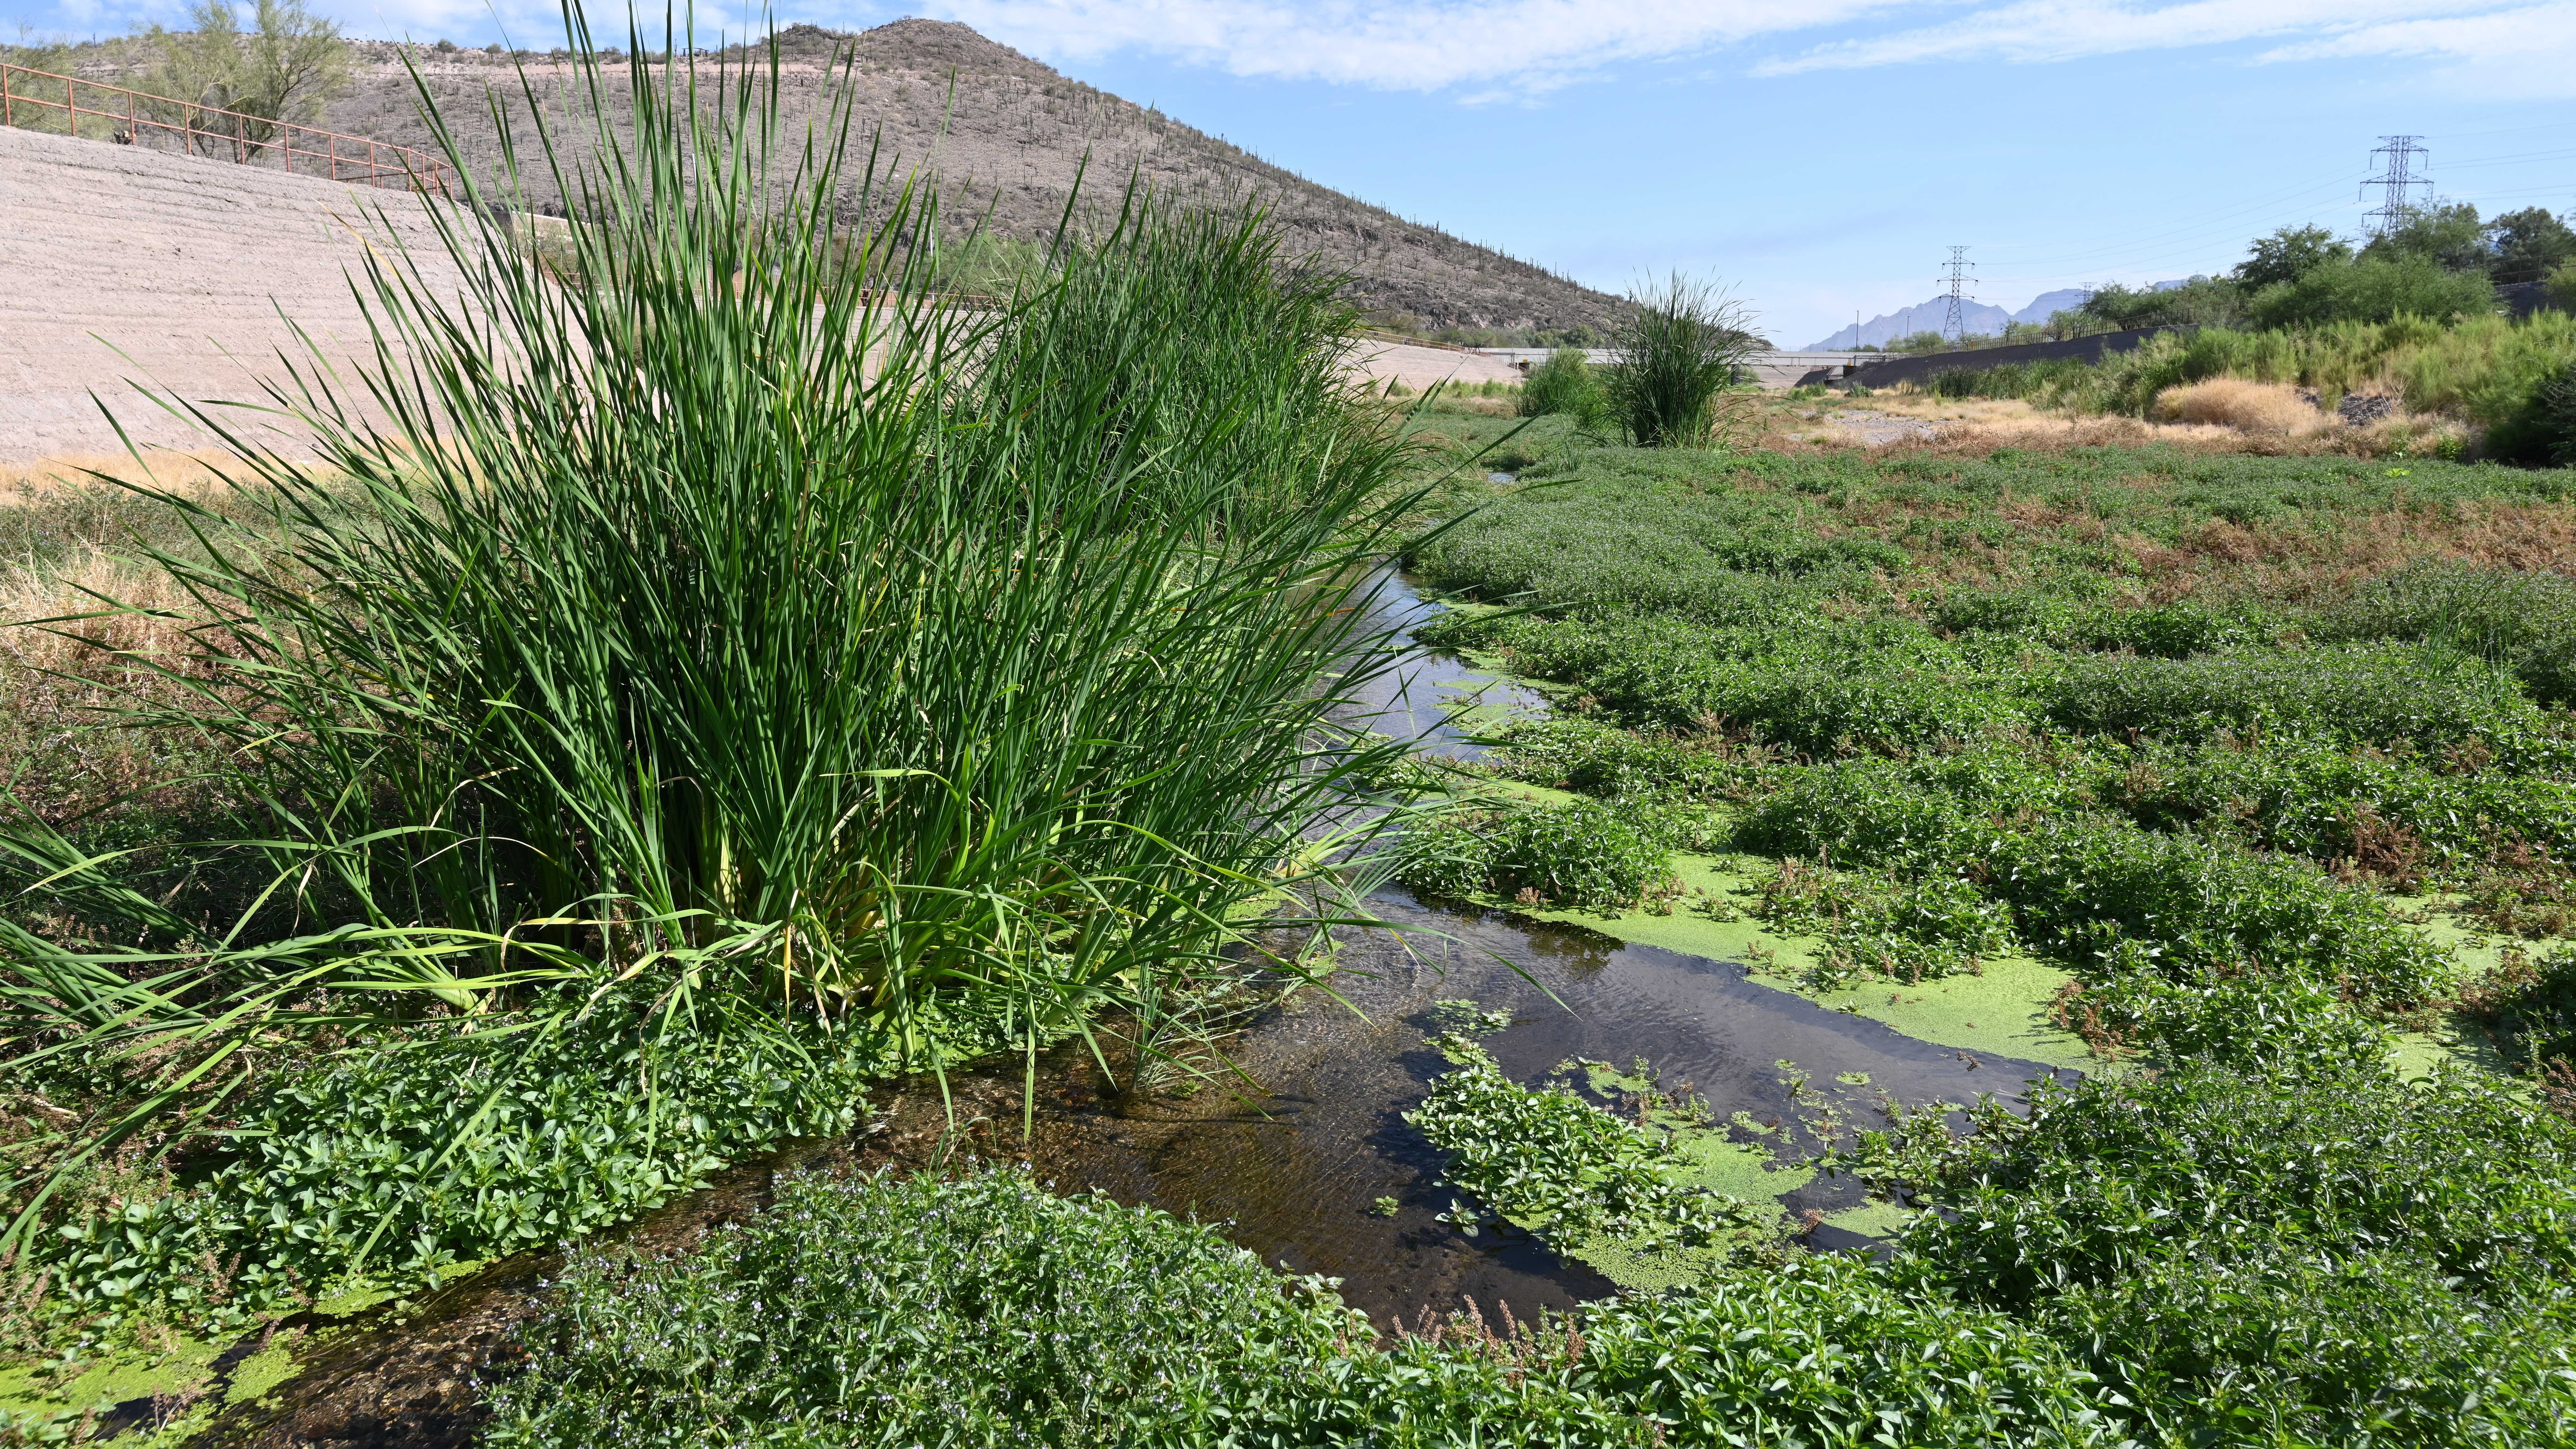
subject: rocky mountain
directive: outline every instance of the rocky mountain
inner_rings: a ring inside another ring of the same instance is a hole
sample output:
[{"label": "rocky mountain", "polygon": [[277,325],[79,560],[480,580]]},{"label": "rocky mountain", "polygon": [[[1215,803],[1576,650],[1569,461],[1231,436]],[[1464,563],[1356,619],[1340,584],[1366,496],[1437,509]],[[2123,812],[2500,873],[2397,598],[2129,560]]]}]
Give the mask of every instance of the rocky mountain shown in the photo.
[{"label": "rocky mountain", "polygon": [[2080,307],[2091,295],[2091,289],[2071,288],[2043,293],[2023,308],[2011,314],[2011,321],[2028,324],[2044,323],[2056,312]]},{"label": "rocky mountain", "polygon": [[[1939,331],[1946,325],[1947,296],[1937,295],[1927,301],[1876,317],[1854,329],[1846,327],[1827,339],[1811,344],[1808,350],[1829,350],[1865,346],[1881,346],[1921,331]],[[2079,307],[2091,294],[2089,289],[2073,288],[2045,292],[2018,310],[2008,311],[2001,306],[1972,301],[1962,304],[1963,321],[1968,335],[2001,335],[2007,323],[2042,324],[2054,313]],[[2158,290],[2180,283],[2157,283]]]},{"label": "rocky mountain", "polygon": [[[777,36],[782,113],[797,125],[846,100],[862,145],[874,144],[894,169],[938,176],[948,214],[964,223],[982,218],[1003,237],[1040,239],[1058,225],[1079,174],[1086,197],[1112,206],[1132,175],[1169,194],[1216,199],[1255,196],[1268,205],[1291,255],[1312,255],[1354,274],[1353,300],[1401,326],[1506,328],[1600,326],[1616,312],[1617,300],[1538,266],[1333,191],[1164,114],[1073,80],[962,25],[915,18],[850,35],[798,24]],[[404,54],[419,68],[448,125],[483,170],[496,167],[501,148],[487,98],[498,90],[524,110],[515,63],[524,64],[542,106],[553,116],[583,115],[591,104],[558,52],[509,55],[449,47],[352,42],[353,86],[331,102],[320,124],[343,133],[429,149],[432,136],[420,117]],[[113,44],[84,49],[83,73],[132,83],[140,51]],[[630,103],[620,71],[599,100],[613,121]],[[542,183],[529,189],[535,209],[560,213],[563,200]],[[522,158],[534,156],[535,129],[521,116],[512,127]]]},{"label": "rocky mountain", "polygon": [[[1809,350],[1881,346],[1921,331],[1941,331],[1946,324],[1948,301],[1946,296],[1936,296],[1930,300],[1870,319],[1856,330],[1848,326],[1828,338],[1809,345]],[[2000,334],[2013,316],[2001,307],[1969,300],[1961,305],[1965,332],[1974,335]]]}]

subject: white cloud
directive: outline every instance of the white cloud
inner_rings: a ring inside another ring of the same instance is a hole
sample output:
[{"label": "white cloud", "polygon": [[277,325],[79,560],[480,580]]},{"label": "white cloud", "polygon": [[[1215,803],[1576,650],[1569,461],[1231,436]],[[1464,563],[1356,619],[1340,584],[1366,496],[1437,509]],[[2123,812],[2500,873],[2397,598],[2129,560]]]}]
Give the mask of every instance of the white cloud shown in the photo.
[{"label": "white cloud", "polygon": [[[2274,62],[2410,54],[2446,58],[2460,71],[2509,70],[2518,85],[2562,91],[2575,83],[2576,3],[2515,4],[2512,0],[2194,0],[2165,4],[2094,0],[2024,0],[1982,5],[1972,0],[1484,0],[1317,0],[943,0],[931,9],[1040,56],[1079,59],[1130,49],[1170,55],[1244,75],[1419,90],[1465,89],[1467,99],[1492,100],[1553,89],[1619,62],[1673,58],[1842,31],[1803,51],[1756,60],[1748,68],[1757,75],[1945,61],[2047,62],[2112,53],[2268,42]],[[1950,16],[1932,25],[1887,26],[1894,15],[1919,16],[1929,8]]]},{"label": "white cloud", "polygon": [[2472,88],[2488,99],[2558,98],[2576,94],[2576,5],[2544,4],[2476,16],[2437,20],[2411,19],[2364,25],[2332,37],[2279,46],[2257,58],[2267,62],[2311,61],[2374,56],[2422,59],[2445,62],[2434,75],[2454,88]]},{"label": "white cloud", "polygon": [[2028,64],[2131,51],[2173,49],[2302,35],[2337,34],[2363,24],[2400,20],[2438,26],[2459,23],[2447,17],[2496,9],[2496,0],[2191,0],[2180,4],[2139,6],[2096,0],[2024,0],[2020,3],[1983,8],[1947,24],[1827,43],[1799,55],[1766,60],[1754,68],[1757,74],[1775,75],[1830,68],[1855,68],[1915,62],[1997,59]]},{"label": "white cloud", "polygon": [[1612,62],[1677,56],[1762,37],[1828,26],[1897,7],[1903,0],[1726,0],[1450,0],[1446,3],[1361,4],[1351,0],[1299,5],[1266,0],[949,0],[938,12],[1041,55],[1083,58],[1131,48],[1177,55],[1241,74],[1425,90],[1496,81],[1543,90]]}]

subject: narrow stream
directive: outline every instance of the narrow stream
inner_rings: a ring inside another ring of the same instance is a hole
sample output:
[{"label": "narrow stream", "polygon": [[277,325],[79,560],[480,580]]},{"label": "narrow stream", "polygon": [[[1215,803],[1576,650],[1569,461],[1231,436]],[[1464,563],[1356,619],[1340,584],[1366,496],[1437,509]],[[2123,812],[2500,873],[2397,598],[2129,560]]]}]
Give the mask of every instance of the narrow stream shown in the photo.
[{"label": "narrow stream", "polygon": [[1348,690],[1356,707],[1342,713],[1344,721],[1391,737],[1414,739],[1419,753],[1463,759],[1483,752],[1451,718],[1463,706],[1544,716],[1550,706],[1544,696],[1524,685],[1479,671],[1452,656],[1435,653],[1416,645],[1412,630],[1442,612],[1440,604],[1422,598],[1410,581],[1391,567],[1378,572],[1365,587],[1376,627],[1390,628],[1405,652],[1389,667]]},{"label": "narrow stream", "polygon": [[[2014,1094],[2045,1066],[1974,1057],[1747,980],[1744,969],[1491,911],[1426,905],[1392,890],[1371,902],[1387,922],[1414,930],[1351,933],[1328,992],[1310,987],[1226,1049],[1267,1094],[1252,1099],[1211,1088],[1184,1102],[1157,1098],[1118,1115],[1086,1095],[1089,1073],[1067,1053],[1064,1096],[1029,1156],[1061,1188],[1096,1188],[1124,1201],[1230,1223],[1229,1235],[1290,1271],[1341,1277],[1343,1298],[1385,1326],[1474,1297],[1489,1315],[1500,1298],[1520,1316],[1610,1294],[1609,1282],[1509,1231],[1469,1237],[1433,1218],[1454,1196],[1438,1182],[1442,1158],[1403,1117],[1447,1064],[1422,1044],[1432,1001],[1464,997],[1513,1015],[1513,1026],[1483,1040],[1514,1078],[1532,1083],[1571,1057],[1650,1064],[1668,1087],[1699,1091],[1722,1121],[1738,1111],[1788,1129],[1777,1158],[1792,1164],[1819,1146],[1804,1129],[1780,1063],[1790,1063],[1840,1100],[1846,1119],[1870,1120],[1881,1089],[1911,1106]],[[1834,1211],[1862,1200],[1857,1183],[1818,1179],[1783,1198],[1788,1211]],[[1812,1242],[1855,1247],[1866,1240],[1821,1227]],[[1392,1218],[1369,1211],[1382,1195],[1400,1204]],[[1867,1085],[1837,1084],[1836,1074],[1867,1074]]]}]

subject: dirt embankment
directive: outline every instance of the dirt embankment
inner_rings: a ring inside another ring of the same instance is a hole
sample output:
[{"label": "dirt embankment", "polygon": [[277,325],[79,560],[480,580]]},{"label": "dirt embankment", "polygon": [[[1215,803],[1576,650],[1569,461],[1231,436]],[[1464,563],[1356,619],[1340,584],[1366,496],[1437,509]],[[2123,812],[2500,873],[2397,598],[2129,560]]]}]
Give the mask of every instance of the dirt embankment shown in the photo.
[{"label": "dirt embankment", "polygon": [[[433,280],[454,279],[420,199],[394,190],[371,191],[257,168],[17,129],[0,129],[0,213],[12,222],[0,293],[0,463],[122,451],[113,417],[139,444],[202,449],[211,440],[146,397],[137,385],[190,401],[267,402],[258,381],[285,377],[279,353],[299,346],[282,317],[300,326],[334,364],[346,361],[369,339],[348,278],[362,274],[366,249],[407,248]],[[280,436],[261,414],[230,408],[211,410],[254,436]]]}]

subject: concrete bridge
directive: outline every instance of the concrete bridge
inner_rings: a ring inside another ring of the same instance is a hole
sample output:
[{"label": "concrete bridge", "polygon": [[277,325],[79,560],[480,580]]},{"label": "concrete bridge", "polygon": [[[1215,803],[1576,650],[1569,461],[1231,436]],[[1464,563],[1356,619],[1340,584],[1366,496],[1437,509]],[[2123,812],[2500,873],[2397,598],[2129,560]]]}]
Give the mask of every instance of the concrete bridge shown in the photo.
[{"label": "concrete bridge", "polygon": [[[1772,351],[1752,353],[1744,362],[1752,380],[1765,389],[1784,390],[1808,381],[1822,382],[1840,379],[1856,366],[1884,360],[1886,354],[1874,351]],[[1548,359],[1553,349],[1473,349],[1478,355],[1494,358],[1525,372]],[[1583,349],[1587,360],[1596,365],[1617,362],[1621,355],[1612,349]]]}]

